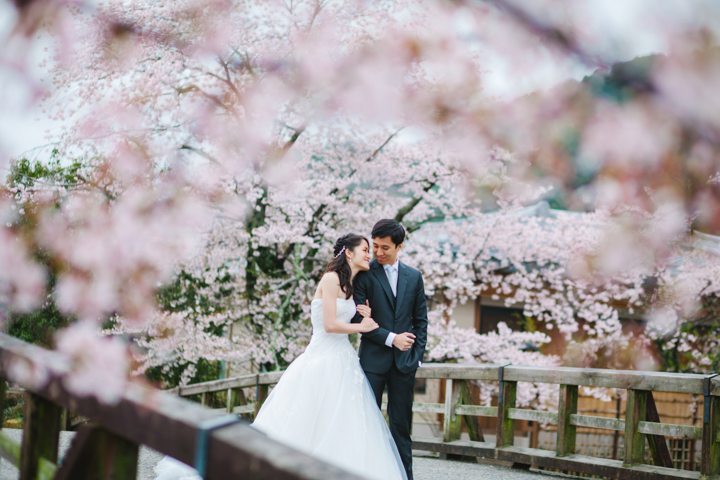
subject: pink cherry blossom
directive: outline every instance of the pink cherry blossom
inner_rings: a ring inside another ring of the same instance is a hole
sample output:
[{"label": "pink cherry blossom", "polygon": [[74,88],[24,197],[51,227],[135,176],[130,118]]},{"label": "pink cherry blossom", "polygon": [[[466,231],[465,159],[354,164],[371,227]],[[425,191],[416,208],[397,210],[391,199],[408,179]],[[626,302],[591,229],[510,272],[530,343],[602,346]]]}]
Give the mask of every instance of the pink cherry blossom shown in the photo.
[{"label": "pink cherry blossom", "polygon": [[[0,211],[0,303],[20,312],[51,298],[67,316],[83,320],[59,336],[59,348],[75,358],[80,338],[99,345],[89,332],[109,318],[119,319],[115,332],[132,332],[142,349],[144,367],[187,366],[182,381],[190,381],[198,359],[249,361],[259,368],[278,368],[297,356],[310,338],[307,304],[336,236],[349,231],[367,232],[379,217],[397,217],[411,232],[402,259],[424,272],[432,313],[432,359],[496,360],[505,352],[482,357],[488,338],[451,326],[454,308],[481,295],[500,300],[569,342],[577,340],[588,359],[625,344],[618,305],[678,323],[692,319],[701,300],[718,292],[718,273],[712,253],[697,247],[698,231],[719,233],[717,103],[712,94],[720,62],[701,34],[704,18],[653,12],[644,20],[654,36],[674,44],[667,56],[657,58],[642,75],[619,87],[625,97],[615,98],[587,83],[570,82],[514,99],[498,99],[486,94],[491,54],[503,58],[503,70],[522,77],[540,66],[581,64],[607,74],[612,43],[592,21],[592,11],[580,1],[560,8],[504,2],[267,2],[94,2],[78,1],[18,3],[0,69],[26,78],[27,98],[44,104],[49,116],[67,126],[54,146],[64,157],[83,161],[81,180],[75,185],[54,184],[3,190]],[[200,301],[192,306],[188,297],[159,309],[157,292],[183,275],[193,277]],[[50,82],[36,79],[27,52],[40,32],[51,40],[51,58],[42,61]],[[517,334],[503,328],[496,334],[512,359],[537,363],[559,361],[521,351]],[[689,351],[696,339],[663,322],[663,335],[649,329],[646,337]],[[85,370],[79,357],[76,390],[89,393],[100,376]],[[573,212],[549,210],[542,197],[564,202]],[[702,366],[713,343],[706,340],[693,362]],[[56,289],[46,292],[48,267],[56,277]],[[108,349],[108,361],[118,365],[119,349]],[[116,387],[125,379],[118,366]]]},{"label": "pink cherry blossom", "polygon": [[57,350],[62,354],[66,355],[69,361],[69,371],[64,372],[64,384],[67,389],[78,395],[92,395],[104,402],[111,403],[117,402],[126,389],[129,363],[128,362],[127,347],[120,340],[100,336],[93,322],[80,321],[57,334]]}]

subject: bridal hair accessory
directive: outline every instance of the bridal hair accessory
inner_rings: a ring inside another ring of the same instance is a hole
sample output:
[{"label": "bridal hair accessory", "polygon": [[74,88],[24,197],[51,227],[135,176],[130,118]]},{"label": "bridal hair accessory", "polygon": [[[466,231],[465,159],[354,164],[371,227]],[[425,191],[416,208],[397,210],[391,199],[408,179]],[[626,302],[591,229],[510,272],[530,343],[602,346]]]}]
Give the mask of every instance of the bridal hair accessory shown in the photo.
[{"label": "bridal hair accessory", "polygon": [[347,247],[343,246],[340,251],[336,256],[335,254],[335,258],[339,257],[344,252],[346,248]]}]

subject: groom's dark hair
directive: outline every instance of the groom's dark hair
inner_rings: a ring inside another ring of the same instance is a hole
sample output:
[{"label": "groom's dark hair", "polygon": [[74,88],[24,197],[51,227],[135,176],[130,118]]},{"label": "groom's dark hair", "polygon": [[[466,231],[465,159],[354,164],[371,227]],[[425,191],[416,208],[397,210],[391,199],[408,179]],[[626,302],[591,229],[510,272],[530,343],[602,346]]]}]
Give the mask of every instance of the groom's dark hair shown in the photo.
[{"label": "groom's dark hair", "polygon": [[393,219],[381,219],[374,226],[371,233],[372,238],[379,238],[390,237],[393,243],[397,246],[404,242],[405,238],[405,230],[400,223]]}]

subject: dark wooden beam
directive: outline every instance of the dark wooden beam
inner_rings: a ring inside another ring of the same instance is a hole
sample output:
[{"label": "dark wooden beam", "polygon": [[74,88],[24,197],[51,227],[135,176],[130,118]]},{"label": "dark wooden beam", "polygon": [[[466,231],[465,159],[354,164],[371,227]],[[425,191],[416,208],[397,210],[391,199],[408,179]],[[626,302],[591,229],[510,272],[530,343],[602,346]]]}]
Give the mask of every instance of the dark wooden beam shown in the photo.
[{"label": "dark wooden beam", "polygon": [[517,381],[508,381],[503,378],[503,372],[505,367],[499,367],[499,377],[500,389],[498,401],[497,434],[497,447],[505,447],[514,445],[514,421],[509,417],[510,409],[515,408],[517,389]]},{"label": "dark wooden beam", "polygon": [[139,449],[137,445],[107,431],[95,425],[85,425],[78,432],[73,439],[70,449],[65,456],[62,464],[55,474],[54,480],[103,480],[107,479],[128,480],[133,480],[137,477],[138,455]]},{"label": "dark wooden beam", "polygon": [[571,416],[577,414],[578,396],[578,387],[573,385],[560,385],[558,410],[557,439],[556,452],[558,456],[563,456],[575,453],[576,441],[576,426],[571,423]]},{"label": "dark wooden beam", "polygon": [[[648,442],[653,459],[655,465],[671,468],[673,464],[672,458],[666,441],[664,436],[660,435],[647,435]],[[652,422],[661,423],[656,404],[652,392],[647,392],[647,401],[646,406],[647,410],[646,415],[646,420]]]},{"label": "dark wooden beam", "polygon": [[700,467],[702,474],[709,478],[715,478],[720,475],[720,397],[711,395],[712,383],[717,379],[717,375],[714,374],[706,379],[704,388],[703,419],[703,431],[702,442],[701,463]]},{"label": "dark wooden beam", "polygon": [[60,421],[62,410],[59,406],[38,395],[26,391],[24,400],[25,406],[23,435],[22,439],[19,472],[20,480],[36,480],[41,467],[42,458],[52,463],[57,463],[60,428]]},{"label": "dark wooden beam", "polygon": [[[50,373],[48,381],[43,386],[21,385],[33,390],[44,403],[53,404],[59,430],[60,407],[68,408],[101,426],[106,430],[135,444],[144,445],[191,465],[194,463],[198,432],[207,420],[216,418],[218,413],[186,400],[137,382],[129,382],[122,395],[115,404],[102,403],[95,397],[78,395],[66,389],[62,374],[56,373],[66,366],[67,360],[61,355],[26,343],[4,334],[0,334],[0,363],[6,373],[9,365],[19,361]],[[269,478],[288,480],[334,480],[347,479],[359,480],[359,477],[273,440],[244,423],[212,432],[209,437],[207,480],[219,479],[246,478],[250,479]],[[33,459],[43,454],[52,457],[53,443],[47,430],[42,430],[42,435],[31,429],[26,437]],[[24,476],[29,480],[35,480],[35,476]],[[233,438],[226,437],[229,432]]]}]

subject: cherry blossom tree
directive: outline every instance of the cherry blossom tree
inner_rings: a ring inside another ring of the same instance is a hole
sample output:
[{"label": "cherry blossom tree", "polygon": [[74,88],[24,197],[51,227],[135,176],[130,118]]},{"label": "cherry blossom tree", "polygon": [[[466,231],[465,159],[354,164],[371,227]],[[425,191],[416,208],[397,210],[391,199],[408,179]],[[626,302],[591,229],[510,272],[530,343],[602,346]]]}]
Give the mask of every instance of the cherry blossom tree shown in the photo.
[{"label": "cherry blossom tree", "polygon": [[[636,309],[651,299],[650,318],[664,327],[658,339],[677,334],[680,322],[691,317],[701,299],[716,294],[717,271],[709,267],[675,271],[671,262],[694,229],[718,233],[717,128],[713,93],[718,69],[712,33],[696,17],[654,18],[653,32],[679,46],[638,73],[615,71],[613,90],[588,82],[510,102],[494,101],[483,94],[484,54],[499,51],[518,73],[532,66],[538,57],[557,63],[569,60],[606,71],[611,64],[583,20],[587,10],[575,3],[559,10],[539,1],[531,6],[505,0],[478,2],[336,1],[258,2],[240,1],[16,2],[14,21],[0,67],[27,77],[30,97],[45,99],[49,113],[70,126],[56,146],[64,155],[84,161],[83,182],[70,188],[5,189],[0,200],[0,302],[12,310],[33,310],[50,298],[67,318],[80,322],[67,331],[90,340],[84,327],[112,320],[117,330],[146,334],[147,365],[166,364],[170,349],[187,346],[176,358],[190,364],[200,357],[231,359],[250,358],[267,367],[291,361],[307,336],[303,306],[327,256],[323,249],[340,231],[366,229],[380,216],[395,216],[416,233],[405,254],[429,277],[438,328],[450,328],[450,314],[455,304],[480,292],[495,292],[568,337],[583,331],[599,346],[621,332],[615,301]],[[528,219],[513,213],[548,190],[561,193],[568,207],[589,213],[574,218]],[[24,55],[29,46],[51,38],[50,87],[35,80]],[[202,308],[180,294],[157,309],[158,287],[183,277],[191,278]],[[76,343],[59,336],[57,347],[73,356]],[[591,172],[587,184],[574,183],[580,170]],[[655,277],[659,288],[648,293],[643,281]],[[93,376],[80,376],[79,391],[92,384]],[[236,349],[223,336],[247,344]],[[104,348],[86,350],[102,356]]]}]

